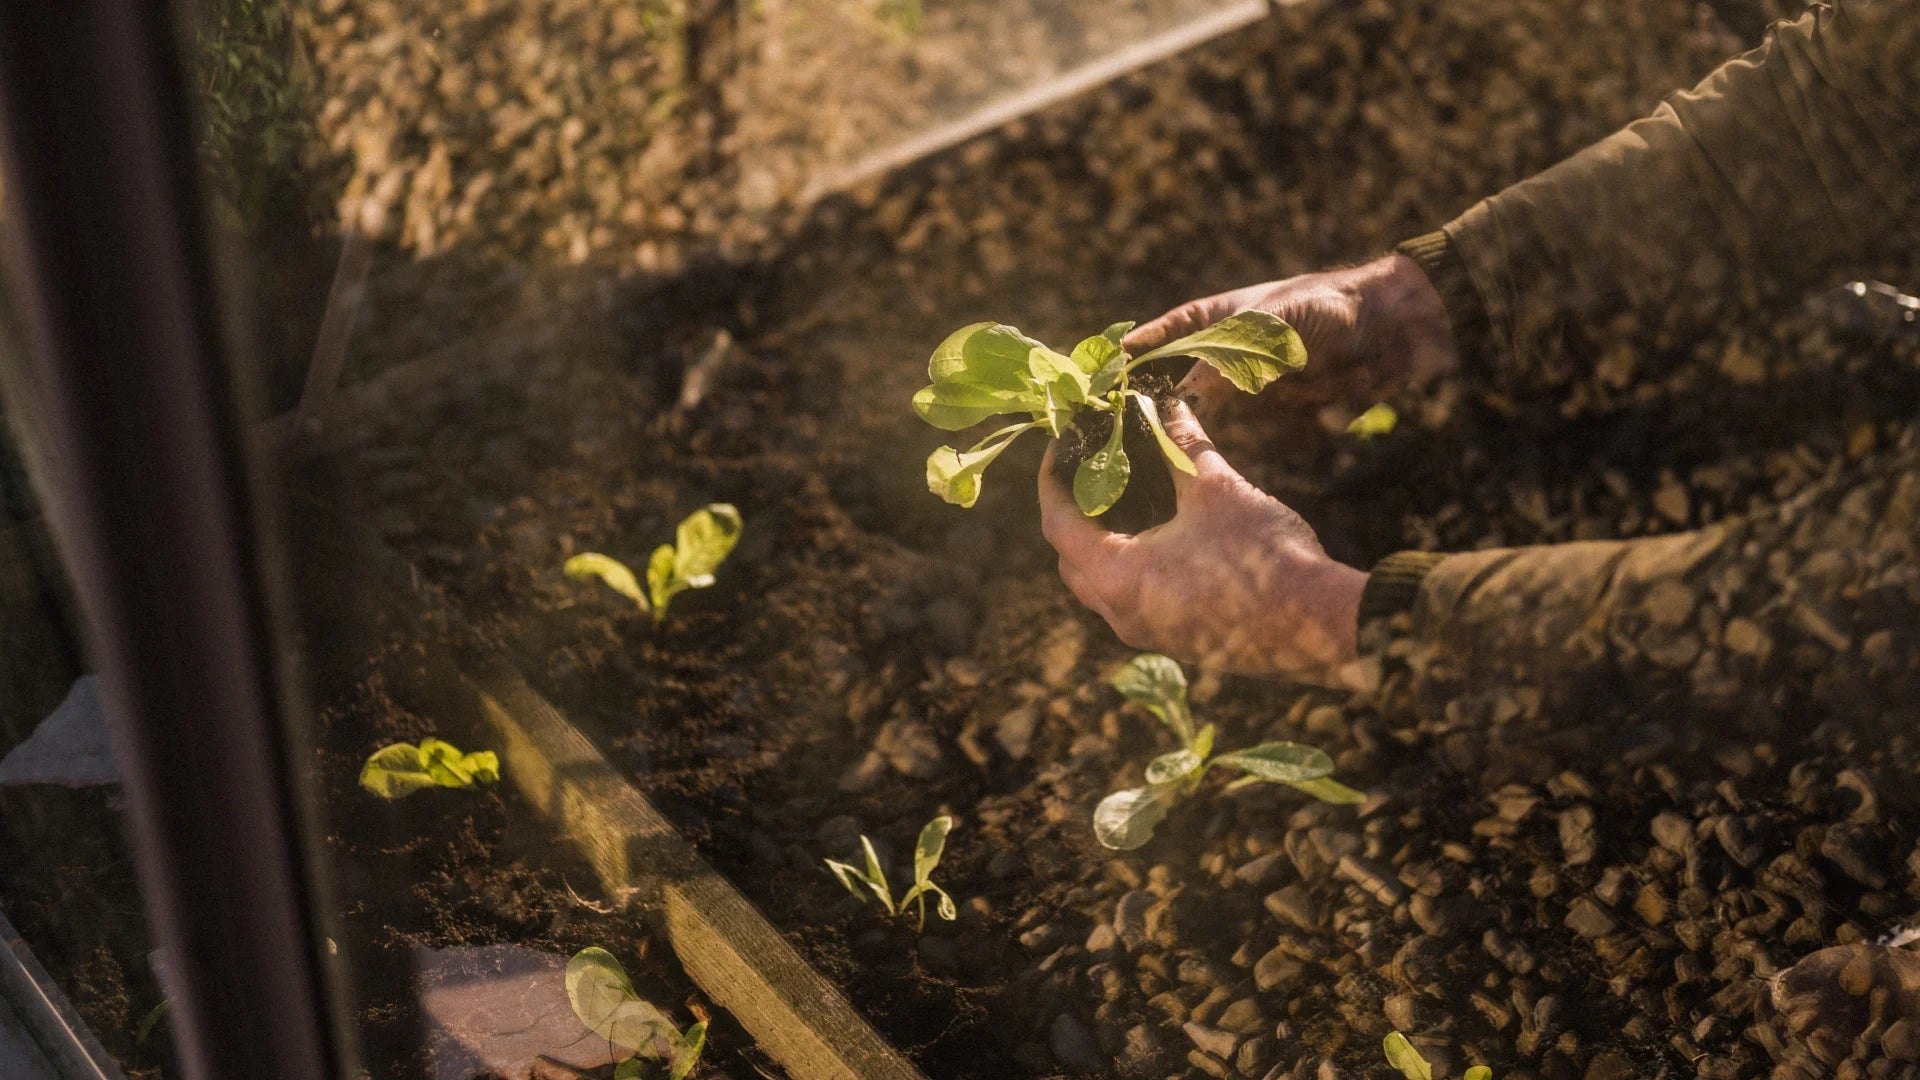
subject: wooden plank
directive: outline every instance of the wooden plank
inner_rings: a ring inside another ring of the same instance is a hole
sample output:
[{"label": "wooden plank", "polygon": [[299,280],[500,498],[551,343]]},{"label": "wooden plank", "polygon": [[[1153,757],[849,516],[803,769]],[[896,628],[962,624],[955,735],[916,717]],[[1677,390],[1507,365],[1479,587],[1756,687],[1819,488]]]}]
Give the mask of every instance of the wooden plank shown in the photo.
[{"label": "wooden plank", "polygon": [[612,895],[634,890],[662,912],[665,934],[687,972],[716,1003],[733,1013],[766,1051],[797,1080],[925,1080],[921,1073],[877,1034],[836,988],[810,967],[749,901],[699,856],[670,823],[565,717],[504,663],[470,665],[469,676],[500,745],[503,778],[559,826],[581,848]]},{"label": "wooden plank", "polygon": [[125,1080],[123,1073],[33,954],[29,945],[0,913],[0,996],[24,1025],[59,1080]]}]

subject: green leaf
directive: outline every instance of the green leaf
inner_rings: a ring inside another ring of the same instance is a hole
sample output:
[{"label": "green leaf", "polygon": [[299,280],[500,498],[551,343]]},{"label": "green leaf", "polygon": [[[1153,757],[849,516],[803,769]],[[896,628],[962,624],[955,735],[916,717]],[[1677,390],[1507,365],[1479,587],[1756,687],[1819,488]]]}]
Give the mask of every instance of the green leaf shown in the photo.
[{"label": "green leaf", "polygon": [[1113,323],[1103,330],[1101,336],[1107,338],[1116,346],[1121,346],[1124,338],[1138,323],[1132,321]]},{"label": "green leaf", "polygon": [[898,910],[894,903],[884,870],[869,838],[863,835],[861,839],[867,866],[867,882],[882,902],[890,914],[897,914]]},{"label": "green leaf", "polygon": [[662,544],[654,550],[649,560],[647,574],[654,623],[657,625],[663,621],[672,597],[680,591],[674,575],[676,560],[674,548],[669,544]]},{"label": "green leaf", "polygon": [[659,1011],[638,996],[622,966],[610,953],[598,947],[589,947],[574,955],[567,964],[564,980],[569,1001],[576,1015],[589,1030],[614,1045],[636,1051],[658,1054],[654,1041],[663,1037],[670,1046],[679,1040],[679,1032]]},{"label": "green leaf", "polygon": [[677,1042],[673,1052],[670,1080],[683,1080],[690,1073],[697,1062],[704,1048],[707,1032],[707,1024],[703,1021],[692,1024]]},{"label": "green leaf", "polygon": [[1468,1069],[1464,1075],[1462,1080],[1493,1080],[1493,1074],[1490,1068],[1485,1066],[1475,1066]]},{"label": "green leaf", "polygon": [[1353,419],[1346,427],[1346,431],[1365,441],[1390,434],[1397,426],[1398,418],[1397,411],[1389,404],[1383,402],[1375,404]]},{"label": "green leaf", "polygon": [[928,457],[926,475],[929,490],[950,503],[964,507],[972,507],[978,499],[983,472],[1013,441],[1020,434],[1038,425],[1033,422],[1009,426],[989,436],[974,448],[964,452],[948,447],[939,447]]},{"label": "green leaf", "polygon": [[1184,746],[1191,746],[1194,740],[1194,732],[1187,700],[1187,681],[1177,662],[1161,654],[1146,653],[1137,655],[1117,672],[1111,682],[1113,688],[1127,698],[1144,706],[1176,733]]},{"label": "green leaf", "polygon": [[171,998],[164,998],[146,1014],[137,1028],[135,1038],[136,1046],[144,1044],[169,1009],[171,1002]]},{"label": "green leaf", "polygon": [[1103,333],[1084,339],[1075,346],[1071,354],[1071,359],[1077,367],[1091,377],[1097,375],[1114,359],[1123,355],[1119,342]]},{"label": "green leaf", "polygon": [[1145,778],[1149,784],[1159,784],[1170,783],[1186,778],[1201,768],[1204,762],[1204,756],[1190,749],[1182,749],[1167,753],[1155,758],[1148,766],[1145,772]]},{"label": "green leaf", "polygon": [[[1015,328],[1001,324],[993,324],[972,333],[962,341],[960,362],[962,367],[952,375],[964,374],[965,380],[978,385],[1019,392],[1035,381],[1030,364],[1033,350],[1046,348],[1041,342],[1028,337]],[[945,376],[935,376],[934,382],[940,381]]]},{"label": "green leaf", "polygon": [[1119,850],[1135,850],[1150,841],[1155,828],[1165,817],[1176,795],[1173,785],[1154,785],[1112,793],[1102,800],[1095,809],[1093,820],[1096,837],[1103,846]]},{"label": "green leaf", "polygon": [[1133,390],[1130,395],[1136,402],[1154,435],[1164,456],[1172,467],[1189,476],[1197,476],[1197,470],[1191,459],[1167,434],[1155,403],[1149,396]]},{"label": "green leaf", "polygon": [[982,386],[959,379],[951,379],[925,387],[914,395],[913,406],[919,416],[934,427],[950,431],[963,430],[995,415],[1031,411],[1038,395]]},{"label": "green leaf", "polygon": [[644,1080],[644,1067],[639,1057],[633,1057],[617,1063],[614,1069],[613,1080]]},{"label": "green leaf", "polygon": [[915,880],[917,884],[926,884],[942,858],[946,839],[954,825],[953,819],[945,814],[932,819],[921,831],[916,842],[914,861]]},{"label": "green leaf", "polygon": [[1074,359],[1060,354],[1042,345],[1036,345],[1030,353],[1029,368],[1034,383],[1052,390],[1057,401],[1078,405],[1088,401],[1091,373],[1083,370]]},{"label": "green leaf", "polygon": [[1393,1067],[1399,1069],[1407,1080],[1433,1080],[1432,1067],[1415,1049],[1403,1033],[1396,1031],[1385,1037],[1383,1047],[1387,1062]]},{"label": "green leaf", "polygon": [[696,511],[681,522],[677,528],[674,575],[687,588],[706,588],[715,583],[714,573],[735,547],[743,530],[743,521],[737,509],[730,504],[716,503]]},{"label": "green leaf", "polygon": [[1216,727],[1212,724],[1207,724],[1198,731],[1191,745],[1191,749],[1204,761],[1211,755],[1215,743],[1216,733]]},{"label": "green leaf", "polygon": [[389,800],[401,798],[429,788],[462,788],[496,782],[500,776],[497,755],[490,751],[464,754],[443,740],[427,738],[419,745],[398,742],[376,750],[365,762],[359,777],[360,786],[372,794]]},{"label": "green leaf", "polygon": [[1170,357],[1191,356],[1210,364],[1242,392],[1257,393],[1289,370],[1297,370],[1306,364],[1306,351],[1296,331],[1282,319],[1262,311],[1246,311],[1230,316],[1204,329],[1153,350],[1133,360],[1133,365]]},{"label": "green leaf", "polygon": [[1123,409],[1116,409],[1111,433],[1104,447],[1081,462],[1075,473],[1073,488],[1076,503],[1084,514],[1091,517],[1102,514],[1112,507],[1124,494],[1130,477],[1131,466],[1123,444],[1125,429]]},{"label": "green leaf", "polygon": [[1234,767],[1265,780],[1296,784],[1319,779],[1334,772],[1334,765],[1330,757],[1320,749],[1290,742],[1280,741],[1262,744],[1249,749],[1222,755],[1214,759],[1214,764]]},{"label": "green leaf", "polygon": [[633,573],[626,565],[606,555],[594,552],[587,552],[570,557],[563,566],[563,571],[568,577],[578,579],[598,578],[615,591],[633,600],[643,612],[649,609],[649,603]]},{"label": "green leaf", "polygon": [[1365,793],[1351,788],[1328,777],[1306,781],[1290,782],[1290,785],[1324,802],[1345,805],[1358,804],[1365,801],[1366,797]]},{"label": "green leaf", "polygon": [[936,383],[952,378],[966,369],[963,347],[966,341],[978,332],[996,326],[991,320],[966,325],[952,333],[938,345],[929,359],[928,370],[929,379]]}]

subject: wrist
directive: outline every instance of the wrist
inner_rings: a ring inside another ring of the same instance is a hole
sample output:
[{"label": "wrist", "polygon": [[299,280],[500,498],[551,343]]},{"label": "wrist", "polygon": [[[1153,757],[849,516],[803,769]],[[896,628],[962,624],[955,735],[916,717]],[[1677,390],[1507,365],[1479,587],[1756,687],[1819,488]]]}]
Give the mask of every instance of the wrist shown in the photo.
[{"label": "wrist", "polygon": [[1399,354],[1414,382],[1429,381],[1455,372],[1459,366],[1459,356],[1445,300],[1421,265],[1405,253],[1395,253],[1379,261],[1386,263],[1376,281],[1374,302],[1379,313],[1387,315],[1391,331],[1390,347]]}]

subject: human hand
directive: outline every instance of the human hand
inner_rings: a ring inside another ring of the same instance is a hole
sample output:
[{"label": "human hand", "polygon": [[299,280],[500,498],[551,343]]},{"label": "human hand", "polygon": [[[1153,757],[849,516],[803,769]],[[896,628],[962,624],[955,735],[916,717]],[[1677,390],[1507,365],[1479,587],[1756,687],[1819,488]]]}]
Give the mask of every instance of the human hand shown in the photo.
[{"label": "human hand", "polygon": [[[1298,378],[1330,380],[1336,394],[1358,409],[1374,403],[1385,389],[1427,380],[1456,369],[1458,358],[1444,304],[1424,272],[1408,257],[1396,253],[1353,268],[1304,275],[1268,282],[1190,301],[1131,331],[1123,344],[1135,356],[1239,312],[1255,308],[1283,318],[1301,334],[1310,362]],[[1220,404],[1239,395],[1211,365],[1196,364],[1181,384],[1180,393],[1202,415],[1210,415]]]},{"label": "human hand", "polygon": [[1052,477],[1051,448],[1039,476],[1043,531],[1058,553],[1061,578],[1081,602],[1101,616],[1128,646],[1242,674],[1276,675],[1333,686],[1360,686],[1356,640],[1360,596],[1369,575],[1331,559],[1300,515],[1253,486],[1224,461],[1184,403],[1174,403],[1165,414],[1166,433],[1192,458],[1197,475],[1190,477],[1173,470],[1178,510],[1171,521],[1137,535],[1115,534],[1081,513],[1070,494]]}]

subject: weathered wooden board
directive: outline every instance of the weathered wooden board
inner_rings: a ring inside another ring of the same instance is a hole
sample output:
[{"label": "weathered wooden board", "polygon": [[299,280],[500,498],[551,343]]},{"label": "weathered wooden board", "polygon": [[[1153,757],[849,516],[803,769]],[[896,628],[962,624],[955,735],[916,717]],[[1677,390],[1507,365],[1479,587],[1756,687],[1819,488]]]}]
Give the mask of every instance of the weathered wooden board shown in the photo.
[{"label": "weathered wooden board", "polygon": [[799,1080],[921,1080],[921,1073],[872,1029],[844,997],[803,959],[729,882],[707,865],[636,787],[624,779],[585,737],[511,669],[496,663],[470,672],[500,745],[503,778],[557,823],[584,850],[609,892],[633,889],[664,914],[665,933],[686,970],[708,995],[736,1016],[766,1051]]}]

